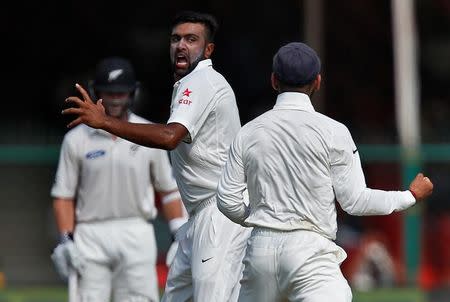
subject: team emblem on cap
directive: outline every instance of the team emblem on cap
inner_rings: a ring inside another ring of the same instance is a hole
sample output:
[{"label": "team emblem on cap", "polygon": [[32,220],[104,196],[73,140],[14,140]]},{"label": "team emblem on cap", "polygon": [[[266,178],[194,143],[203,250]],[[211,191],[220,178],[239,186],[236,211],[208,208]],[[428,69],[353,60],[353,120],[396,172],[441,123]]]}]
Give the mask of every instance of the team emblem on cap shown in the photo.
[{"label": "team emblem on cap", "polygon": [[108,79],[109,82],[116,80],[123,72],[123,69],[115,69],[117,70],[113,70],[109,72]]}]

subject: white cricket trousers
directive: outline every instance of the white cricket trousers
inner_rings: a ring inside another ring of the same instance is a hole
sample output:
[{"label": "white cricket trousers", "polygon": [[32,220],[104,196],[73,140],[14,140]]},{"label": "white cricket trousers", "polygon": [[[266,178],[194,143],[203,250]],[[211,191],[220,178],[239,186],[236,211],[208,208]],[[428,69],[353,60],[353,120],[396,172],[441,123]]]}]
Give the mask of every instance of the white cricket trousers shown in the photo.
[{"label": "white cricket trousers", "polygon": [[182,302],[186,301],[203,302],[214,302],[237,301],[240,286],[239,281],[242,275],[243,266],[242,261],[245,254],[245,249],[251,230],[234,223],[226,217],[218,210],[215,198],[203,202],[190,217],[187,223],[180,228],[176,235],[179,245],[174,261],[170,268],[162,302]]},{"label": "white cricket trousers", "polygon": [[289,301],[314,302],[345,302],[353,300],[351,290],[340,269],[340,264],[346,257],[346,253],[332,241],[313,231],[303,230],[289,231],[285,232],[255,227],[249,240],[244,261],[244,269],[239,298],[239,302],[266,302]]},{"label": "white cricket trousers", "polygon": [[74,235],[74,241],[76,246],[87,261],[79,280],[79,294],[81,302],[109,302],[112,295],[115,302],[159,302],[159,295],[156,268],[156,243],[153,225],[141,218],[126,218],[97,222],[83,223],[77,224]]}]

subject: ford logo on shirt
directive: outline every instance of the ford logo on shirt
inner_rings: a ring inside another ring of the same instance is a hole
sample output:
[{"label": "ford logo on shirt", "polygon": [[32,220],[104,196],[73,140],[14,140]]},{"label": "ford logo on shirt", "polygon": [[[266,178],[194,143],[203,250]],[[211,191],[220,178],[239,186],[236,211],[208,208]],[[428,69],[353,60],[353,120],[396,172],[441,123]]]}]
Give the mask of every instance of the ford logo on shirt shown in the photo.
[{"label": "ford logo on shirt", "polygon": [[86,154],[86,158],[89,159],[94,159],[105,155],[106,151],[104,150],[96,150],[94,151],[89,152]]}]

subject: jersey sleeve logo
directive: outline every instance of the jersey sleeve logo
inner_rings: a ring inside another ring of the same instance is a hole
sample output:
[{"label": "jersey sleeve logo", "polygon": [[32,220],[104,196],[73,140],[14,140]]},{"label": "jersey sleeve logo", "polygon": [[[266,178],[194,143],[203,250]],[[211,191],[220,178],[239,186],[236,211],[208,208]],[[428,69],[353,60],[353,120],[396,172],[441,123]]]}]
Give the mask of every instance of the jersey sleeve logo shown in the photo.
[{"label": "jersey sleeve logo", "polygon": [[95,151],[88,152],[85,157],[87,158],[85,159],[94,159],[105,155],[106,153],[106,151],[104,150],[93,150]]},{"label": "jersey sleeve logo", "polygon": [[185,96],[189,97],[192,92],[193,91],[190,91],[187,87],[183,93],[183,96]]},{"label": "jersey sleeve logo", "polygon": [[180,104],[187,105],[189,105],[193,102],[190,99],[190,95],[192,92],[187,88],[183,91],[181,99],[177,102]]},{"label": "jersey sleeve logo", "polygon": [[131,156],[135,156],[135,155],[139,149],[139,145],[135,144],[134,144],[130,146],[130,154]]}]

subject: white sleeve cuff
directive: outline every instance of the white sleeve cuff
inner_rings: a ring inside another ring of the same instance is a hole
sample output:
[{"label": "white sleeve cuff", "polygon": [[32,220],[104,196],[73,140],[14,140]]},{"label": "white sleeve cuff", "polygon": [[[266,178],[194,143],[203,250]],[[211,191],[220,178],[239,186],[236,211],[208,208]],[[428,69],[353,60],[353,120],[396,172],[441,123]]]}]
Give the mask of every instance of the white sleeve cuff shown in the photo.
[{"label": "white sleeve cuff", "polygon": [[161,200],[162,204],[166,204],[176,200],[182,199],[181,198],[179,191],[175,191],[173,192],[168,194],[164,196]]},{"label": "white sleeve cuff", "polygon": [[175,234],[180,227],[185,223],[187,222],[187,218],[183,217],[176,217],[178,218],[171,219],[168,223],[170,231],[173,234]]}]

